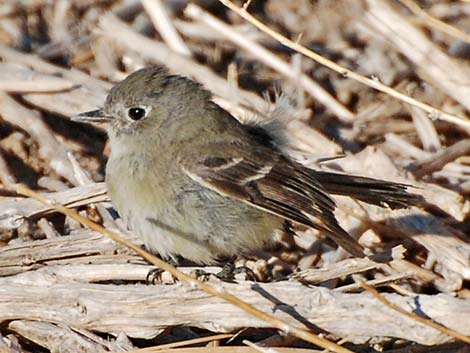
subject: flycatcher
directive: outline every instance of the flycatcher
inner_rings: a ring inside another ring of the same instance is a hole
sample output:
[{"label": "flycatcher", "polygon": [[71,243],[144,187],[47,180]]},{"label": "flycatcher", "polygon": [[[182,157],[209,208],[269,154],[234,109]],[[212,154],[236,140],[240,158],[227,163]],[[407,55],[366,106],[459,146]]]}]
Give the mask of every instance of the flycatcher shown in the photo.
[{"label": "flycatcher", "polygon": [[421,203],[422,196],[406,192],[406,185],[368,178],[309,169],[290,158],[282,149],[281,142],[269,130],[269,126],[243,124],[213,102],[211,94],[197,83],[181,76],[171,75],[162,66],[153,66],[137,71],[112,88],[102,109],[80,114],[75,120],[97,123],[104,123],[110,140],[111,153],[106,168],[106,182],[113,205],[131,229],[141,236],[149,250],[167,259],[175,260],[178,255],[200,264],[210,264],[222,259],[250,253],[273,241],[274,234],[291,223],[316,228],[353,255],[359,257],[363,256],[363,249],[338,223],[334,215],[335,203],[329,194],[347,195],[362,201],[384,207],[400,208]]}]

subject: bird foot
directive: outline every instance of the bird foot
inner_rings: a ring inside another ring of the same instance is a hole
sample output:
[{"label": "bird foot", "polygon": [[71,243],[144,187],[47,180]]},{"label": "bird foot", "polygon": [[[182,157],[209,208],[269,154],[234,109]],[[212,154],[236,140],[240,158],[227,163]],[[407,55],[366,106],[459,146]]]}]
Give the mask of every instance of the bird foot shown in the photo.
[{"label": "bird foot", "polygon": [[253,271],[249,268],[245,266],[241,266],[237,267],[231,262],[224,264],[222,270],[214,274],[214,273],[207,272],[202,269],[197,269],[194,273],[197,279],[204,281],[209,281],[210,276],[214,276],[222,281],[232,283],[236,283],[235,279],[235,275],[241,273],[245,273],[247,280],[257,281],[257,277]]},{"label": "bird foot", "polygon": [[[162,284],[162,275],[165,271],[163,269],[159,268],[155,268],[148,271],[146,278],[146,282],[145,280],[146,285],[154,285],[158,283]],[[173,266],[175,267],[179,264],[177,262],[173,260],[169,260],[168,263]],[[174,283],[178,282],[178,278],[172,275],[173,284]]]}]

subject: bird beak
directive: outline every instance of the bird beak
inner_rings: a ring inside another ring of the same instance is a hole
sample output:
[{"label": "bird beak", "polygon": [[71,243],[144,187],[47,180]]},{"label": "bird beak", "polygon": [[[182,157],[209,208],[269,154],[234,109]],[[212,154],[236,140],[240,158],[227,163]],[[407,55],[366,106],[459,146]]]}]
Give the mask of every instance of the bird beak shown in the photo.
[{"label": "bird beak", "polygon": [[106,115],[103,110],[100,109],[92,111],[86,112],[76,115],[71,118],[72,121],[82,122],[96,124],[106,124],[112,121],[114,117],[108,116]]}]

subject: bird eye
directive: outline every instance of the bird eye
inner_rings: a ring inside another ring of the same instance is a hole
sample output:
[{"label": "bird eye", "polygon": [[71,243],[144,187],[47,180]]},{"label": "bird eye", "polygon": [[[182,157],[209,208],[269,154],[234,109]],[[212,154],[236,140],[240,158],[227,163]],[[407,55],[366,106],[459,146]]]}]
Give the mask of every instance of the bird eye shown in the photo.
[{"label": "bird eye", "polygon": [[133,107],[128,110],[128,114],[129,118],[136,121],[141,119],[145,117],[146,113],[146,110],[142,108],[138,107]]}]

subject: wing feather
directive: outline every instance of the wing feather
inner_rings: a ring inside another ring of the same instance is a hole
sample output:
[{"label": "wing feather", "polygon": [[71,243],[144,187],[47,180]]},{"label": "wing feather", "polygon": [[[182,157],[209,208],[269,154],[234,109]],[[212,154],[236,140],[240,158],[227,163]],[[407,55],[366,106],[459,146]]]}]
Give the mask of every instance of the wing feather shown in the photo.
[{"label": "wing feather", "polygon": [[[194,156],[180,162],[185,173],[191,178],[205,187],[209,188],[225,196],[232,197],[255,207],[308,227],[319,229],[350,253],[359,257],[363,257],[363,249],[338,223],[334,215],[335,203],[317,180],[301,165],[289,160],[279,153],[270,149],[266,151],[259,149],[256,154],[247,155],[231,146],[230,151],[235,155],[231,157],[209,156]],[[225,150],[212,147],[211,151]]]}]

